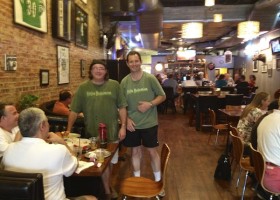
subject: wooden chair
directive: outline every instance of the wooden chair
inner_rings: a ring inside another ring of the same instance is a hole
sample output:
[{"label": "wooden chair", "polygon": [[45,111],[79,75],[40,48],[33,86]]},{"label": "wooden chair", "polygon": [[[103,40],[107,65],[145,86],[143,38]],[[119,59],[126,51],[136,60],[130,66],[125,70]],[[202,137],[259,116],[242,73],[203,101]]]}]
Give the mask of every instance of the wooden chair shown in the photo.
[{"label": "wooden chair", "polygon": [[236,185],[236,188],[238,188],[240,177],[242,170],[246,171],[244,183],[242,191],[242,194],[241,199],[243,200],[246,188],[246,185],[249,172],[250,173],[254,173],[254,171],[255,171],[253,166],[251,166],[249,157],[243,157],[244,147],[244,145],[240,137],[238,137],[234,135],[230,132],[231,138],[232,138],[233,150],[234,157],[240,168],[238,177]]},{"label": "wooden chair", "polygon": [[159,195],[161,191],[165,188],[165,181],[167,165],[170,155],[170,149],[168,145],[167,144],[163,144],[161,152],[161,173],[162,177],[160,181],[156,182],[155,181],[148,178],[140,177],[130,177],[126,179],[121,183],[120,192],[125,197],[122,199],[126,199],[127,196],[131,197],[144,198],[150,198],[155,197],[159,200]]},{"label": "wooden chair", "polygon": [[250,145],[250,146],[253,164],[255,171],[256,178],[258,182],[262,187],[265,190],[270,193],[271,193],[270,198],[270,200],[274,199],[273,198],[273,196],[278,196],[278,199],[280,194],[280,193],[276,193],[268,189],[264,186],[263,181],[266,165],[266,164],[262,155],[260,152],[253,148],[251,144]]},{"label": "wooden chair", "polygon": [[216,145],[218,141],[218,138],[220,131],[228,131],[228,124],[217,124],[216,114],[215,111],[209,108],[209,110],[208,108],[211,123],[213,131],[210,132],[208,140],[208,145],[211,138],[212,133],[214,130],[216,134],[215,145]]}]

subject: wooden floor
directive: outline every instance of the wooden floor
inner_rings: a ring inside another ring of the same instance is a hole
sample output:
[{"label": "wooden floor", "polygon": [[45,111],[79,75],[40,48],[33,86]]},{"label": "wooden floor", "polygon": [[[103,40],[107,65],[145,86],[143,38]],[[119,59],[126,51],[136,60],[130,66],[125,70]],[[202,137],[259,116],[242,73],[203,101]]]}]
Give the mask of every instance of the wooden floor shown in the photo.
[{"label": "wooden floor", "polygon": [[[213,177],[218,158],[225,148],[225,141],[223,137],[219,137],[219,144],[215,146],[213,145],[214,139],[208,144],[207,143],[210,130],[196,131],[194,127],[190,127],[188,123],[188,114],[183,114],[179,107],[176,114],[172,114],[172,112],[168,110],[168,114],[159,114],[159,136],[160,148],[163,143],[167,143],[171,150],[171,155],[168,167],[166,180],[167,180],[165,191],[166,191],[166,195],[162,200],[236,200],[241,198],[241,190],[244,180],[244,172],[238,189],[237,191],[235,187],[239,169],[238,167],[235,172],[232,180],[228,182],[226,181],[216,181]],[[120,182],[127,177],[132,176],[132,173],[130,159],[130,150],[128,149],[125,154],[125,161],[121,161],[113,168],[113,184],[118,192],[119,190]],[[143,157],[141,175],[142,176],[153,178],[149,157],[146,152]],[[245,199],[258,199],[255,194],[251,189],[251,185],[249,183],[246,189]]]}]

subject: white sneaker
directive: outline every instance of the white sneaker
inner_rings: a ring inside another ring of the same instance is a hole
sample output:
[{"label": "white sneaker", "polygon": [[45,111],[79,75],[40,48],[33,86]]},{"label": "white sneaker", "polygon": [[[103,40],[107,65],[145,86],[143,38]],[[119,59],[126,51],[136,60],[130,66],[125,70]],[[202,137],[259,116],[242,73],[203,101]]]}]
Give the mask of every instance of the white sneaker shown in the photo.
[{"label": "white sneaker", "polygon": [[164,189],[157,195],[162,198],[163,197],[165,196],[165,190]]}]

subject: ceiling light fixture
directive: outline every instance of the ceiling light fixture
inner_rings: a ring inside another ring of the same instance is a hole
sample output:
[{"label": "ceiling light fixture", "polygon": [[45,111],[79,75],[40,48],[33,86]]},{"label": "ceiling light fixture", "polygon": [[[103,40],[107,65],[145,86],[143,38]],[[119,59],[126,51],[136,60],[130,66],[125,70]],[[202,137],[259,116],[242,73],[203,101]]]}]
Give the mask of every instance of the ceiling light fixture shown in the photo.
[{"label": "ceiling light fixture", "polygon": [[238,23],[237,33],[237,37],[240,38],[250,39],[255,37],[258,36],[260,28],[260,22],[256,21],[246,21]]},{"label": "ceiling light fixture", "polygon": [[182,38],[201,38],[203,35],[203,24],[199,22],[194,22],[190,23],[186,23],[182,25]]},{"label": "ceiling light fixture", "polygon": [[208,7],[216,5],[215,4],[215,0],[205,0],[205,6],[209,6]]},{"label": "ceiling light fixture", "polygon": [[223,18],[223,15],[221,14],[215,14],[213,15],[214,21],[215,22],[222,22]]},{"label": "ceiling light fixture", "polygon": [[163,67],[163,64],[159,62],[155,65],[156,72],[157,71],[162,71]]}]

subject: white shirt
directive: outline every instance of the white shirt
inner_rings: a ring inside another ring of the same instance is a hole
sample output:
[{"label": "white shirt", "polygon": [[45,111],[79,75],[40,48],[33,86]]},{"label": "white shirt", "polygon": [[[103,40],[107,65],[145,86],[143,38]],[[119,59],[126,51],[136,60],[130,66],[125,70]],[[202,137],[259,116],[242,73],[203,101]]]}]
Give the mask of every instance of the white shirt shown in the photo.
[{"label": "white shirt", "polygon": [[5,130],[0,127],[0,158],[2,157],[4,152],[5,152],[8,147],[10,143],[14,142],[16,135],[19,131],[19,127],[18,126],[14,128],[13,127],[12,132],[9,132]]},{"label": "white shirt", "polygon": [[44,140],[37,138],[31,138],[23,137],[22,141],[15,142],[9,145],[3,156],[2,164],[4,165],[4,169],[13,171],[29,173],[42,173],[43,175],[44,191],[46,200],[65,200],[66,196],[64,190],[63,180],[63,176],[69,176],[73,174],[77,166],[77,160],[69,151],[64,145],[58,144],[47,144]]},{"label": "white shirt", "polygon": [[273,113],[270,114],[263,119],[259,125],[257,131],[257,135],[258,149],[262,154],[263,155],[266,162],[270,162],[280,166],[280,110],[273,110]]}]

